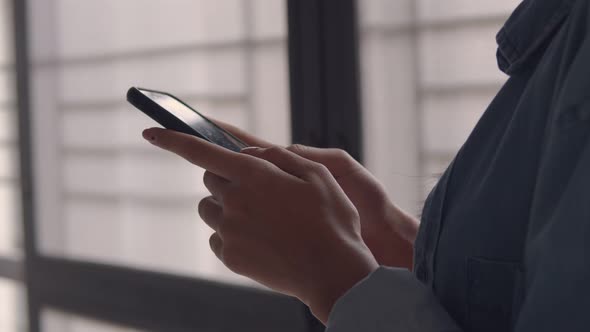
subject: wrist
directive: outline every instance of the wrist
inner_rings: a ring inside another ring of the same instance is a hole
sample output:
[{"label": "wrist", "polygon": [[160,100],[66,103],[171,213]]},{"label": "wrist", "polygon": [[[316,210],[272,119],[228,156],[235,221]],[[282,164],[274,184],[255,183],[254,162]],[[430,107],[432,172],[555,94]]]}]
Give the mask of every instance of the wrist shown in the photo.
[{"label": "wrist", "polygon": [[398,234],[406,241],[413,246],[419,230],[419,220],[402,210],[394,204],[389,201],[385,209],[386,213],[385,219],[388,225],[393,232],[393,233]]},{"label": "wrist", "polygon": [[380,265],[412,269],[413,265],[414,242],[418,232],[419,224],[417,220],[404,212],[393,204],[388,201],[383,204],[380,214],[376,218],[379,222],[372,225],[374,227],[367,227],[363,234],[363,239],[370,249]]},{"label": "wrist", "polygon": [[373,256],[368,248],[361,241],[362,247],[360,251],[358,247],[351,253],[341,253],[340,255],[343,259],[336,265],[329,274],[323,274],[319,277],[325,282],[319,282],[317,287],[307,299],[303,299],[314,315],[325,324],[334,305],[346,292],[377,269],[379,265],[377,261]]}]

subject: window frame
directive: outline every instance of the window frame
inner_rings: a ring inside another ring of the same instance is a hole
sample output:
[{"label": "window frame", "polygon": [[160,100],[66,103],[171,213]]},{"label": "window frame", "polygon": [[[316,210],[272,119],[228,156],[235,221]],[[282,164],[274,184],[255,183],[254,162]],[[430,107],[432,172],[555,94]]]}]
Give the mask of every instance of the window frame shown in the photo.
[{"label": "window frame", "polygon": [[[325,327],[313,317],[305,306],[295,299],[261,290],[169,274],[67,259],[45,257],[38,252],[35,224],[35,189],[33,179],[33,151],[31,131],[30,80],[27,0],[12,0],[14,20],[14,37],[19,140],[24,254],[22,258],[0,257],[0,277],[22,282],[26,289],[28,329],[32,332],[40,331],[42,309],[46,307],[130,327],[158,331],[193,331],[201,329],[209,331],[323,331]],[[359,161],[362,157],[360,90],[356,0],[287,0],[289,74],[290,80],[292,134],[293,142],[323,147],[343,148]]]}]

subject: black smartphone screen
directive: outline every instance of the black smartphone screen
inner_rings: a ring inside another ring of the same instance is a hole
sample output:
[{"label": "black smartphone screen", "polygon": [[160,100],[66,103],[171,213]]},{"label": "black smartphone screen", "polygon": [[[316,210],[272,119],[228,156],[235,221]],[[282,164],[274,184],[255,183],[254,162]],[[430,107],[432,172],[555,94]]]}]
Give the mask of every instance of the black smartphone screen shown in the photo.
[{"label": "black smartphone screen", "polygon": [[[150,107],[150,104],[143,102],[137,103],[137,100],[130,100],[134,105],[168,129],[178,130],[176,125],[171,125],[169,120],[164,123],[160,120],[162,116],[156,113],[167,112],[179,121],[191,128],[194,132],[188,132],[205,139],[213,143],[234,151],[239,151],[248,145],[221,128],[177,98],[167,93],[151,90],[139,88],[131,88],[142,93],[140,94],[157,104],[161,109]],[[136,93],[133,99],[137,99],[139,97]],[[186,130],[180,130],[186,132]]]}]

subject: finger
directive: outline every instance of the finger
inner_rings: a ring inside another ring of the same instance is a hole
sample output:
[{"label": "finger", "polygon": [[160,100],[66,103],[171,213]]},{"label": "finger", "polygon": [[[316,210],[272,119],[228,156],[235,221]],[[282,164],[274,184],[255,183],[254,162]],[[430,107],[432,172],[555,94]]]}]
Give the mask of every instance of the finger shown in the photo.
[{"label": "finger", "polygon": [[143,137],[154,145],[183,157],[190,162],[211,172],[230,180],[240,177],[242,173],[243,166],[249,160],[239,153],[234,152],[194,136],[170,130],[158,128],[151,128],[143,131]]},{"label": "finger", "polygon": [[286,149],[302,157],[322,164],[327,167],[332,174],[337,178],[350,172],[361,165],[343,150],[337,149],[327,149],[311,147],[303,145],[296,144],[288,147]]},{"label": "finger", "polygon": [[198,211],[199,215],[204,222],[211,228],[215,231],[219,230],[219,225],[222,219],[222,214],[223,212],[222,207],[212,196],[208,196],[200,201],[198,207]]},{"label": "finger", "polygon": [[250,155],[270,162],[285,172],[301,179],[307,180],[311,180],[313,175],[321,171],[323,167],[322,165],[310,160],[304,158],[283,148],[282,148],[276,146],[268,148],[260,148],[252,147],[243,149],[242,153]]},{"label": "finger", "polygon": [[220,127],[229,132],[250,146],[255,146],[264,148],[274,146],[269,142],[264,140],[246,132],[246,131],[234,126],[223,122],[218,120],[209,118],[213,122]]},{"label": "finger", "polygon": [[227,180],[209,171],[206,171],[203,177],[203,181],[205,186],[209,191],[217,200],[221,200],[221,197],[223,197],[223,193],[226,192],[227,188],[231,183]]},{"label": "finger", "polygon": [[213,252],[217,257],[220,260],[222,260],[222,250],[223,244],[222,240],[218,234],[214,233],[215,234],[212,234],[209,240],[210,247]]}]

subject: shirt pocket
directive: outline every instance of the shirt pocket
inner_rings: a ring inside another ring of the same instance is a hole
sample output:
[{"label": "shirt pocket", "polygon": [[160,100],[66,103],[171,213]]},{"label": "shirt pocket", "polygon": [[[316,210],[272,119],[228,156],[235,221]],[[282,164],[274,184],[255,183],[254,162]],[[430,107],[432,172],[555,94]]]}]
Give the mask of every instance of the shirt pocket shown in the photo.
[{"label": "shirt pocket", "polygon": [[521,264],[517,262],[502,261],[471,257],[467,262],[468,295],[467,300],[467,321],[468,331],[486,332],[491,331],[498,332],[511,331],[513,326],[513,319],[521,301],[522,287],[522,279]]}]

